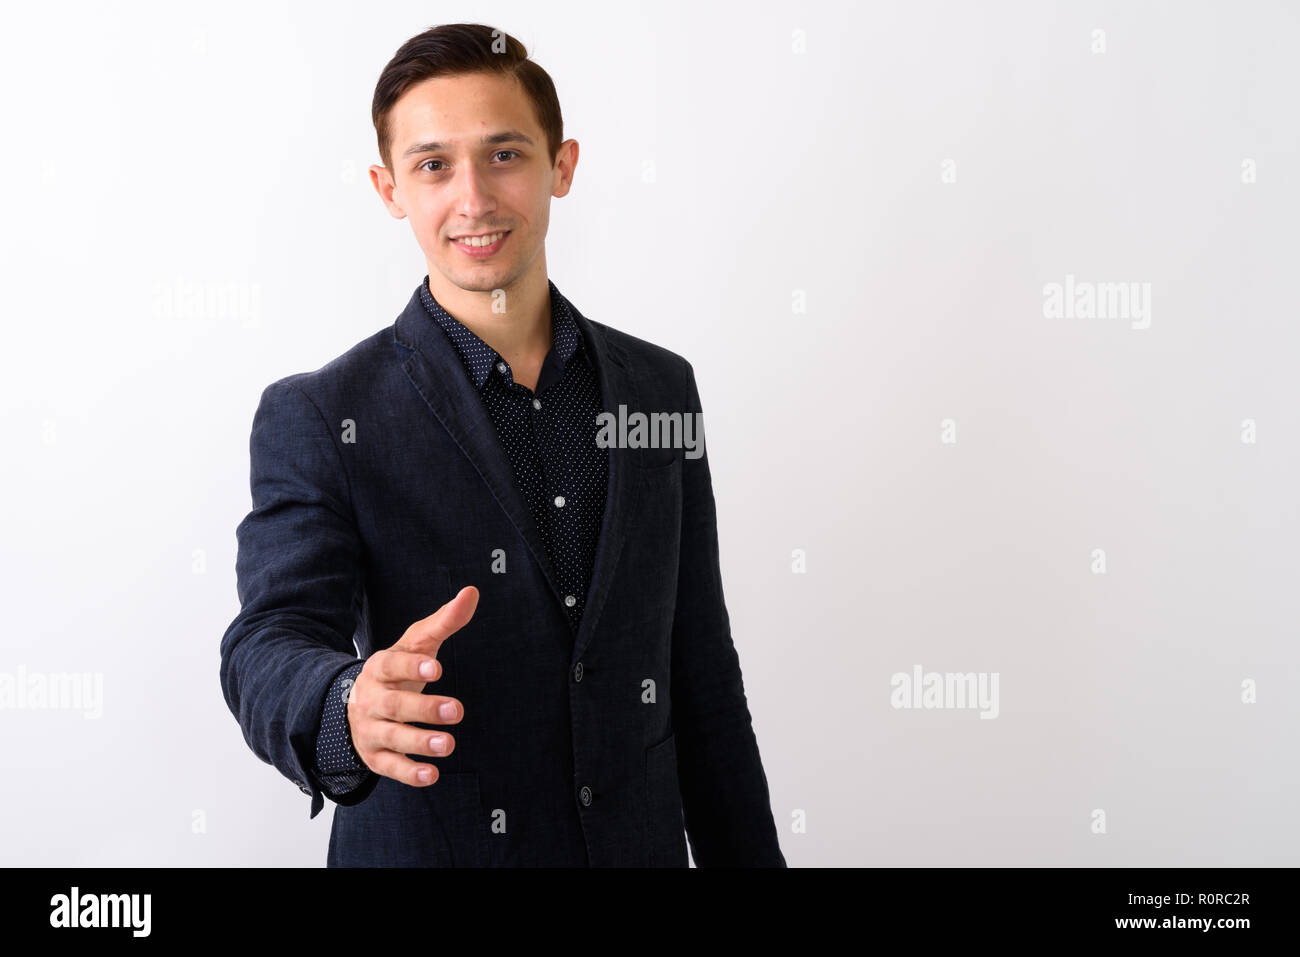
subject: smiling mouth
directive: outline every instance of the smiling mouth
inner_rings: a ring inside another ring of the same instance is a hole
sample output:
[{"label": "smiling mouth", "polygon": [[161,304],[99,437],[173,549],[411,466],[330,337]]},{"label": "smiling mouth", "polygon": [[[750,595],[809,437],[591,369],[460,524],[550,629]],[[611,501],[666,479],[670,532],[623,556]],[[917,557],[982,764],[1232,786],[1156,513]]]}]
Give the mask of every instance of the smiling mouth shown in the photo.
[{"label": "smiling mouth", "polygon": [[506,236],[510,231],[506,230],[477,236],[463,236],[454,238],[452,241],[470,248],[480,248],[489,246],[493,244]]}]

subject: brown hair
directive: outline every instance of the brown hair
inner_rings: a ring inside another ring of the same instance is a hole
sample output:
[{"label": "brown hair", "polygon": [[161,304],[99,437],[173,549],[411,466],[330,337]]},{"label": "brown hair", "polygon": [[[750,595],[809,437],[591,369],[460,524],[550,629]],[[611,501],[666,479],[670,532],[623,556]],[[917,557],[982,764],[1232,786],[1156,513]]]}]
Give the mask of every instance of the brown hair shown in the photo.
[{"label": "brown hair", "polygon": [[546,136],[552,164],[556,160],[563,137],[562,114],[553,81],[543,68],[528,58],[527,50],[520,41],[501,30],[481,24],[459,23],[434,27],[406,41],[382,71],[376,86],[372,103],[372,118],[376,131],[380,156],[385,166],[391,170],[392,133],[388,115],[395,102],[412,86],[432,77],[484,73],[493,73],[515,77],[532,103],[537,119]]}]

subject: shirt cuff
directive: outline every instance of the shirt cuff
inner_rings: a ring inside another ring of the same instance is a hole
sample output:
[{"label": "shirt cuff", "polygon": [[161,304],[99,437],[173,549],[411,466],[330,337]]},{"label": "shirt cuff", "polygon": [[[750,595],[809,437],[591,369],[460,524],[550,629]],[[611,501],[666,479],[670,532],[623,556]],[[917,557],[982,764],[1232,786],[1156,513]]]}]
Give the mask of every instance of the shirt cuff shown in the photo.
[{"label": "shirt cuff", "polygon": [[354,681],[364,666],[364,661],[358,661],[338,674],[329,687],[325,699],[316,745],[316,770],[328,790],[350,790],[371,772],[360,759],[352,743],[347,717],[347,699]]}]

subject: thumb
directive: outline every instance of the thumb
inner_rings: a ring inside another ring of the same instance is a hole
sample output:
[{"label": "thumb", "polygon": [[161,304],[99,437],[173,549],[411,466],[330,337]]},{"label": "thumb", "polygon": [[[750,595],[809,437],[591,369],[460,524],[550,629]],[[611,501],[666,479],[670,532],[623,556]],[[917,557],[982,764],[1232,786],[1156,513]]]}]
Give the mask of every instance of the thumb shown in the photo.
[{"label": "thumb", "polygon": [[419,652],[436,656],[441,645],[445,640],[469,622],[476,610],[479,594],[475,586],[466,586],[450,601],[442,606],[433,614],[410,625],[395,646],[399,650]]}]

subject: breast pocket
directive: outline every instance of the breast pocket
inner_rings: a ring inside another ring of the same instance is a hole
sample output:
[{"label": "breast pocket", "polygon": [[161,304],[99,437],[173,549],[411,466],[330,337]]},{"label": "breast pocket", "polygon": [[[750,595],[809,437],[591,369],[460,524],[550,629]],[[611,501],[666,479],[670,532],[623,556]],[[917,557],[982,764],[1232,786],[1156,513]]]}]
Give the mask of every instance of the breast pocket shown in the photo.
[{"label": "breast pocket", "polygon": [[645,772],[647,865],[651,867],[685,867],[689,865],[675,749],[675,735],[670,735],[666,740],[648,749],[645,756]]},{"label": "breast pocket", "polygon": [[651,600],[654,615],[670,613],[676,584],[681,536],[682,506],[682,460],[679,455],[665,464],[649,467],[635,467],[630,471],[636,484],[622,564],[645,598]]}]

